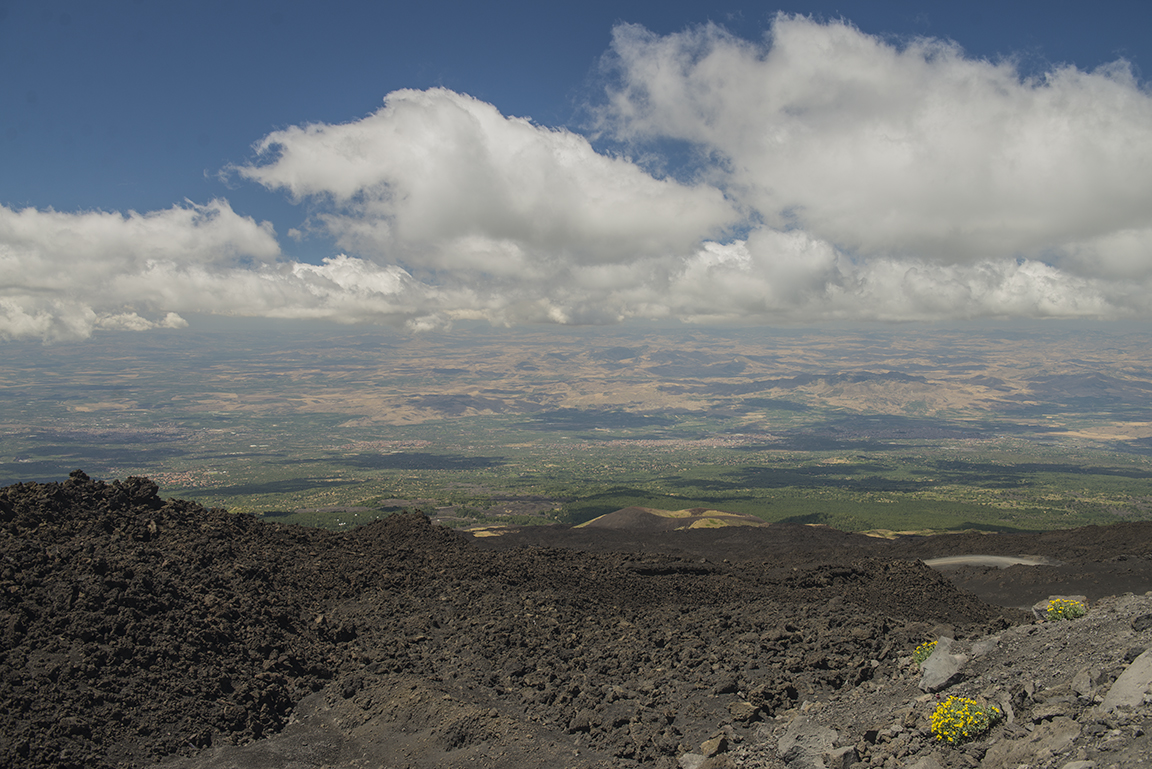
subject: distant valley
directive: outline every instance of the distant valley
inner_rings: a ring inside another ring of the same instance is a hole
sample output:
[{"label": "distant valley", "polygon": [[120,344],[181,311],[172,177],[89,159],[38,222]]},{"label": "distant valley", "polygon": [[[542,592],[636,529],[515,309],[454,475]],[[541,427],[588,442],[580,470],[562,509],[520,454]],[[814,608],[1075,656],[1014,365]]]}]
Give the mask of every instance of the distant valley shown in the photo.
[{"label": "distant valley", "polygon": [[579,522],[631,504],[671,510],[710,506],[771,520],[808,520],[857,529],[910,527],[978,525],[1033,528],[1152,516],[1152,340],[1140,329],[1054,322],[945,328],[743,329],[645,325],[596,329],[463,327],[451,332],[405,336],[373,329],[301,325],[291,330],[205,328],[143,336],[107,333],[81,344],[5,343],[5,362],[0,369],[0,482],[60,479],[77,467],[101,478],[147,473],[168,493],[284,520],[336,527],[412,504],[458,526],[499,519]]}]

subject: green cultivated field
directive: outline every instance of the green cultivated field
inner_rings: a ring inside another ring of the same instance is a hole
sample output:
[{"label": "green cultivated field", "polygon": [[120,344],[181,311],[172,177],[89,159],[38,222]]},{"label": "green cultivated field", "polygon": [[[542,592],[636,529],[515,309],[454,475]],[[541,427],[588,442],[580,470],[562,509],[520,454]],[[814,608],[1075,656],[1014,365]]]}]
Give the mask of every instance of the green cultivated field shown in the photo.
[{"label": "green cultivated field", "polygon": [[1152,518],[1152,377],[1146,336],[1119,335],[1102,361],[1098,339],[1069,340],[1044,330],[1014,341],[995,334],[905,338],[893,333],[783,333],[770,339],[661,332],[590,340],[568,333],[386,340],[368,332],[326,329],[278,336],[260,334],[108,335],[78,346],[5,343],[0,392],[5,406],[0,433],[0,482],[61,480],[76,467],[103,479],[145,474],[160,483],[162,494],[287,522],[340,528],[404,508],[418,508],[453,526],[481,523],[578,523],[628,505],[673,509],[704,507],[851,530],[1037,530]]},{"label": "green cultivated field", "polygon": [[417,507],[457,524],[488,522],[581,522],[630,504],[672,509],[701,506],[752,514],[767,520],[825,524],[847,530],[983,529],[988,530],[1050,529],[1152,517],[1152,464],[1144,456],[1069,449],[1013,439],[968,440],[964,446],[944,440],[905,441],[896,447],[847,445],[843,450],[795,450],[734,435],[707,434],[700,424],[662,427],[658,435],[643,428],[564,432],[536,429],[520,417],[469,417],[435,424],[363,430],[336,427],[336,419],[312,415],[306,419],[248,420],[239,431],[225,427],[169,428],[170,432],[81,433],[57,436],[4,470],[61,478],[76,466],[99,478],[146,474],[160,482],[163,494],[290,522],[331,527],[359,523],[400,507]]}]

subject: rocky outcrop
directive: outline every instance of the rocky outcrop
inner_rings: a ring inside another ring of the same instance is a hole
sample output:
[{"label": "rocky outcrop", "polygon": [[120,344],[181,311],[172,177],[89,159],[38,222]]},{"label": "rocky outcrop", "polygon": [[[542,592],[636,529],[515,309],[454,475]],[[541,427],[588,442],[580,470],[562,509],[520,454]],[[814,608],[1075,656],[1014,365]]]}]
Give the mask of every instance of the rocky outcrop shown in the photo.
[{"label": "rocky outcrop", "polygon": [[1106,716],[1119,710],[1136,710],[1147,704],[1150,688],[1152,688],[1152,651],[1145,651],[1131,663],[1111,686],[1098,709],[1099,713]]},{"label": "rocky outcrop", "polygon": [[946,637],[941,637],[937,642],[932,654],[920,665],[921,677],[919,684],[919,688],[926,692],[937,692],[943,689],[956,680],[967,659],[967,655],[951,653],[953,639]]},{"label": "rocky outcrop", "polygon": [[[849,692],[824,700],[817,699],[765,721],[741,748],[737,766],[773,769],[818,766],[816,753],[828,767],[828,751],[812,750],[801,760],[791,736],[794,732],[836,734],[839,741],[854,746],[854,757],[847,767],[914,767],[918,769],[960,769],[967,766],[988,769],[1109,769],[1152,765],[1152,595],[1110,597],[1094,604],[1083,618],[1018,626],[996,634],[966,641],[940,637],[934,654],[919,667],[908,657],[892,676],[879,676]],[[940,741],[931,732],[931,712],[951,694],[998,707],[1003,716],[986,734],[956,745]],[[947,660],[947,665],[935,672],[932,659]]]}]

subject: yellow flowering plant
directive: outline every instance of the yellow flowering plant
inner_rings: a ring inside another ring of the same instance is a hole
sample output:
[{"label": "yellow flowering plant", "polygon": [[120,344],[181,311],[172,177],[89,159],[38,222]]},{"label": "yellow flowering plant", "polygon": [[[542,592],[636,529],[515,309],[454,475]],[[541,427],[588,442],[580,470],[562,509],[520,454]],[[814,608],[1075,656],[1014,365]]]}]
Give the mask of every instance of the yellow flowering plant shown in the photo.
[{"label": "yellow flowering plant", "polygon": [[972,699],[951,696],[936,708],[931,717],[931,730],[938,740],[955,744],[981,735],[1003,716],[1001,711],[994,706],[985,706]]},{"label": "yellow flowering plant", "polygon": [[935,649],[937,644],[936,640],[919,645],[913,652],[913,660],[917,665],[921,664],[931,656]]},{"label": "yellow flowering plant", "polygon": [[1079,601],[1064,599],[1052,599],[1049,603],[1046,612],[1046,619],[1050,621],[1069,620],[1078,618],[1083,616],[1088,612],[1085,604]]}]

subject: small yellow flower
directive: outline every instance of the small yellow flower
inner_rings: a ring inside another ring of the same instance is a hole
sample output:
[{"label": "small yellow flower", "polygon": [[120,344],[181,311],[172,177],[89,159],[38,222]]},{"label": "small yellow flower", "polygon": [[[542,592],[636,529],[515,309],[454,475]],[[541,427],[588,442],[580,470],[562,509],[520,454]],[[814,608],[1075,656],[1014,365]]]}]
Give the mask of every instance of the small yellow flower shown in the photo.
[{"label": "small yellow flower", "polygon": [[1087,612],[1087,608],[1083,602],[1065,599],[1053,599],[1049,603],[1046,613],[1046,617],[1049,621],[1068,620],[1075,619],[1084,616]]},{"label": "small yellow flower", "polygon": [[930,657],[935,649],[937,643],[936,640],[919,645],[913,652],[913,659],[916,664],[921,664]]},{"label": "small yellow flower", "polygon": [[1002,715],[999,709],[993,706],[984,707],[974,700],[951,696],[947,700],[939,705],[931,716],[931,730],[938,740],[954,743],[980,735],[989,729]]}]

